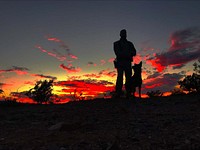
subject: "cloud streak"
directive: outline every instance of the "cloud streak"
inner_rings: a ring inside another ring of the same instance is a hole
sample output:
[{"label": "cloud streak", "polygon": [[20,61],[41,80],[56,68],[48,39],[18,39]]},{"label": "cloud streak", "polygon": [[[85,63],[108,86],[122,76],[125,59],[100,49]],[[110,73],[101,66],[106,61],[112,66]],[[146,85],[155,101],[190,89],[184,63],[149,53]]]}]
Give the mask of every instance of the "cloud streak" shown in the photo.
[{"label": "cloud streak", "polygon": [[45,49],[41,46],[40,45],[36,45],[35,47],[42,51],[44,53],[48,54],[48,55],[57,59],[60,61],[63,61],[70,62],[75,59],[77,59],[79,58],[71,53],[69,48],[67,44],[63,41],[58,38],[54,37],[52,37],[49,35],[47,36],[45,36],[48,41],[52,41],[58,43],[58,45],[59,43],[58,48],[63,48],[59,51],[58,52],[57,48],[55,48],[52,50],[53,52],[50,51]]},{"label": "cloud streak", "polygon": [[40,45],[36,45],[35,47],[42,51],[44,53],[48,54],[50,56],[55,58],[60,61],[64,61],[68,59],[67,58],[66,55],[64,55],[60,53],[58,53],[54,48],[54,52],[51,52],[45,49],[41,46]]},{"label": "cloud streak", "polygon": [[52,41],[58,43],[59,43],[59,47],[63,48],[67,53],[67,57],[68,56],[73,59],[78,59],[78,57],[74,55],[70,52],[69,46],[63,41],[60,39],[56,37],[53,37],[49,35],[47,36],[46,37],[48,41]]}]

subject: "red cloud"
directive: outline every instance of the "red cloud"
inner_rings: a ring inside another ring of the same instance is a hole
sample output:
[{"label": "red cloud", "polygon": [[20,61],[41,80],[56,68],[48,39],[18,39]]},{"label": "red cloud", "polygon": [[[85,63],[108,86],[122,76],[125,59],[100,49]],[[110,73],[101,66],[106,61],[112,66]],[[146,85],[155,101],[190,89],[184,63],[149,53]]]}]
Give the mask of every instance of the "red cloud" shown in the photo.
[{"label": "red cloud", "polygon": [[[59,61],[63,61],[67,59],[66,56],[59,53],[55,54],[57,53],[50,52],[43,48],[42,46],[36,45],[35,47],[39,49],[43,52],[48,54],[48,55],[53,57],[59,60]],[[55,50],[54,49],[54,51],[55,51]]]},{"label": "red cloud", "polygon": [[61,42],[63,42],[59,39],[54,37],[48,37],[46,38],[50,41]]},{"label": "red cloud", "polygon": [[91,74],[87,74],[83,75],[84,77],[93,78],[100,78],[102,76],[97,74],[92,73]]},{"label": "red cloud", "polygon": [[84,95],[91,96],[96,96],[100,93],[103,93],[107,91],[111,91],[115,88],[114,87],[113,83],[107,81],[101,80],[88,79],[86,80],[82,80],[66,81],[60,81],[55,84],[55,86],[60,86],[65,87],[62,91],[70,93],[75,92],[83,93]]},{"label": "red cloud", "polygon": [[70,56],[70,58],[74,59],[78,59],[78,57],[69,53],[68,56]]},{"label": "red cloud", "polygon": [[103,65],[107,62],[105,60],[101,60],[101,65]]},{"label": "red cloud", "polygon": [[167,52],[159,54],[155,54],[155,56],[151,58],[148,58],[147,61],[153,65],[159,72],[163,71],[167,66],[172,66],[174,69],[183,67],[185,64],[191,61],[198,59],[200,55],[200,29],[198,28],[188,28],[188,29],[177,31],[173,33],[172,34],[170,38],[171,44],[171,45]]},{"label": "red cloud", "polygon": [[137,55],[133,57],[133,63],[135,64],[139,64],[140,62],[141,60],[142,62],[142,56],[139,54],[137,54]]},{"label": "red cloud", "polygon": [[108,62],[113,63],[113,61],[116,59],[114,58],[110,58],[108,61]]},{"label": "red cloud", "polygon": [[60,67],[61,68],[65,70],[69,73],[76,73],[81,71],[81,68],[77,68],[73,67],[70,63],[68,66],[66,66],[63,64],[61,64]]}]

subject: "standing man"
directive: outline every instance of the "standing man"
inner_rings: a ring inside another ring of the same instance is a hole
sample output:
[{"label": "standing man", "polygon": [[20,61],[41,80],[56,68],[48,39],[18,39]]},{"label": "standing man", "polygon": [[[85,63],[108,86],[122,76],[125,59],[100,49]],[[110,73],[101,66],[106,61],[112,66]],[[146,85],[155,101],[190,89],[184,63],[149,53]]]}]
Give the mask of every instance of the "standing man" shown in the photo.
[{"label": "standing man", "polygon": [[123,79],[123,75],[125,71],[125,77],[126,79],[125,84],[126,94],[126,98],[129,98],[131,94],[131,82],[132,70],[132,66],[133,56],[137,55],[136,54],[136,50],[132,42],[131,42],[126,39],[127,37],[127,33],[125,29],[124,29],[120,31],[120,37],[121,37],[119,41],[114,42],[114,51],[116,56],[115,65],[115,66],[117,70],[117,74],[116,89],[116,96],[119,97],[122,95]]}]

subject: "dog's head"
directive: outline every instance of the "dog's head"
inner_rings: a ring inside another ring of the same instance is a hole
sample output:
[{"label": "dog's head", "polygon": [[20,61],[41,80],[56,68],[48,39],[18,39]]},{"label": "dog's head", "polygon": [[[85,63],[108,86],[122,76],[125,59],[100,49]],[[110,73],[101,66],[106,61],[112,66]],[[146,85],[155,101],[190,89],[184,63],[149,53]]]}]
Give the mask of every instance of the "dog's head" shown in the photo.
[{"label": "dog's head", "polygon": [[132,68],[134,71],[134,73],[137,73],[135,74],[140,73],[141,73],[142,69],[142,61],[138,64],[134,64],[134,66],[132,66]]}]

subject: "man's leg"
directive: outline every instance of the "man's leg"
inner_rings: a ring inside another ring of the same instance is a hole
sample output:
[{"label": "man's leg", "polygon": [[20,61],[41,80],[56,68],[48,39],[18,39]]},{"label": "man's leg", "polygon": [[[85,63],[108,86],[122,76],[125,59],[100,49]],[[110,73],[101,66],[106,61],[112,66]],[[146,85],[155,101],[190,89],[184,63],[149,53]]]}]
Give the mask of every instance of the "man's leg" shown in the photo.
[{"label": "man's leg", "polygon": [[126,96],[128,99],[131,95],[131,80],[132,72],[131,63],[130,63],[128,64],[127,65],[125,71],[125,75],[126,79],[125,84],[126,92]]},{"label": "man's leg", "polygon": [[123,69],[121,68],[117,68],[117,77],[116,86],[116,90],[117,96],[121,96],[122,92],[123,82]]}]

